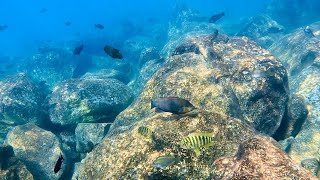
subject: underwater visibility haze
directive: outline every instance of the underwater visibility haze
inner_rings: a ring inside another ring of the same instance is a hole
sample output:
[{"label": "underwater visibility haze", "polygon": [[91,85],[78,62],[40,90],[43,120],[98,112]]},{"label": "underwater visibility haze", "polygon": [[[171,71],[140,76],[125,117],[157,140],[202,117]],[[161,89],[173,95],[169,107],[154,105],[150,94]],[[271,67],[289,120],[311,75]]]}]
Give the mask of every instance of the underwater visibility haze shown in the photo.
[{"label": "underwater visibility haze", "polygon": [[0,5],[0,180],[72,180],[137,179],[155,180],[164,179],[314,179],[320,178],[320,13],[320,2],[316,0],[161,0],[121,0],[76,0],[63,1],[37,0],[28,1],[14,0],[1,0]]}]

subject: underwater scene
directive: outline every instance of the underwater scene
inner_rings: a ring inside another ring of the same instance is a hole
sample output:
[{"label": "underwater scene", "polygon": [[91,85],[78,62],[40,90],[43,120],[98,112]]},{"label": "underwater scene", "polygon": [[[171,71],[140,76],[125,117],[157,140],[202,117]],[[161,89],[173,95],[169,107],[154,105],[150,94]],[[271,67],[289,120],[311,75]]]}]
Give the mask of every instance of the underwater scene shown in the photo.
[{"label": "underwater scene", "polygon": [[320,0],[119,0],[0,0],[0,180],[147,180],[307,180],[320,179]]}]

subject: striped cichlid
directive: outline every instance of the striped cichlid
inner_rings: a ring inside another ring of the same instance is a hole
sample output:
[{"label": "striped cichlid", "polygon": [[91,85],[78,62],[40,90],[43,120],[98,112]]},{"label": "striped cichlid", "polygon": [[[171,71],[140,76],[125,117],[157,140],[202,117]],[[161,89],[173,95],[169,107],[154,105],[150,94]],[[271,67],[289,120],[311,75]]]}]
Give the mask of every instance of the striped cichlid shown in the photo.
[{"label": "striped cichlid", "polygon": [[149,128],[144,126],[140,126],[138,129],[138,133],[143,136],[147,138],[152,138],[153,134],[153,133]]},{"label": "striped cichlid", "polygon": [[209,133],[195,132],[197,133],[192,133],[190,134],[186,137],[182,139],[181,144],[184,148],[188,149],[192,149],[196,153],[196,157],[200,155],[200,149],[212,146],[215,139],[215,133]]}]

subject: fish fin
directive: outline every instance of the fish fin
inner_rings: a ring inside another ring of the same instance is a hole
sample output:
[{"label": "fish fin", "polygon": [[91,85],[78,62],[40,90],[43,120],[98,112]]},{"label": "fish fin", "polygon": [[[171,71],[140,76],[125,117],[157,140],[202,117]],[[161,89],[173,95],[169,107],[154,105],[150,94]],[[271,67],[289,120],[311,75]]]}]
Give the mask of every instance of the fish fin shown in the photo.
[{"label": "fish fin", "polygon": [[159,113],[166,112],[156,107],[155,110],[155,112]]},{"label": "fish fin", "polygon": [[196,155],[196,157],[199,157],[201,153],[200,149],[196,148],[198,149],[194,149],[194,151]]},{"label": "fish fin", "polygon": [[151,104],[151,109],[155,108],[156,106],[154,101],[152,100],[150,100]]}]

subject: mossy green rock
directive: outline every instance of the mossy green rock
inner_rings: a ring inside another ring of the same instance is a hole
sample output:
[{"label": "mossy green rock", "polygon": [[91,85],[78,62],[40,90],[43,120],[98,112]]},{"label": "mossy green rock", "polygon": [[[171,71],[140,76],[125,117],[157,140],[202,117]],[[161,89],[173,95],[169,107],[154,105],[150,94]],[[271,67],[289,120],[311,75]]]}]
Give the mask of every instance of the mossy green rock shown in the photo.
[{"label": "mossy green rock", "polygon": [[[177,177],[188,179],[205,179],[210,177],[210,171],[212,167],[212,163],[218,158],[225,155],[232,155],[237,151],[238,145],[241,141],[245,140],[255,135],[255,130],[249,126],[236,119],[212,112],[195,111],[188,114],[179,116],[168,113],[160,113],[143,119],[116,136],[106,138],[90,153],[86,157],[78,169],[79,179],[134,179],[153,178],[168,177],[172,178]],[[193,132],[214,132],[217,136],[219,140],[211,147],[204,149],[199,157],[195,156],[194,151],[181,148],[180,141]],[[182,159],[174,165],[168,167],[168,169],[162,171],[152,166],[154,160],[161,156],[170,154],[177,156]],[[151,141],[145,138],[138,133],[139,126],[145,126],[154,132],[154,139]]]},{"label": "mossy green rock", "polygon": [[[111,128],[110,133],[118,128],[122,128],[142,119],[147,116],[154,113],[154,110],[150,109],[150,100],[162,97],[174,96],[189,100],[196,107],[203,110],[223,113],[232,117],[238,118],[249,124],[261,132],[271,135],[276,131],[280,124],[287,104],[289,91],[288,92],[287,76],[285,68],[267,51],[259,47],[253,42],[243,37],[232,37],[226,38],[225,34],[215,34],[208,35],[194,35],[189,37],[180,43],[183,48],[177,47],[174,51],[175,55],[168,57],[166,61],[163,65],[148,82],[138,98],[131,106],[117,116],[114,124]],[[186,52],[185,49],[191,50]]]}]

